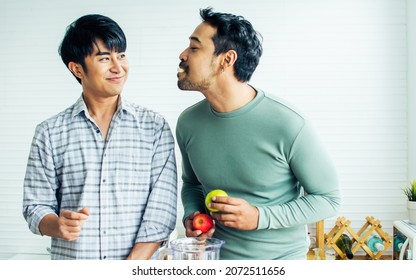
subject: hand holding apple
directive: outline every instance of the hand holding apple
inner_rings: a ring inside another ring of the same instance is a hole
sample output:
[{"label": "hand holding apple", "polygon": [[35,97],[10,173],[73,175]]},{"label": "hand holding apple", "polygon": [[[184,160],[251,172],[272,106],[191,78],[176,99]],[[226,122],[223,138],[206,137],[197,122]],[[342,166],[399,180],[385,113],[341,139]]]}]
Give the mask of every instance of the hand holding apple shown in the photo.
[{"label": "hand holding apple", "polygon": [[207,208],[210,212],[218,212],[219,210],[215,208],[209,207],[209,206],[212,202],[212,198],[215,197],[221,196],[226,197],[228,197],[228,194],[224,191],[220,189],[216,189],[211,191],[207,194],[207,195],[205,199],[205,204]]},{"label": "hand holding apple", "polygon": [[252,205],[248,202],[241,198],[229,197],[217,196],[215,202],[214,201],[215,206],[219,212],[211,213],[212,217],[219,223],[225,226],[237,229],[244,230],[252,230],[257,229],[258,225],[259,215],[259,211],[257,207]]},{"label": "hand holding apple", "polygon": [[[185,233],[186,237],[196,237],[204,239],[205,238],[210,238],[213,236],[215,229],[215,222],[213,222],[211,229],[204,233],[199,229],[195,230],[193,226],[194,218],[201,214],[200,213],[199,210],[188,215],[184,222],[185,229]],[[212,219],[211,216],[210,219]]]},{"label": "hand holding apple", "polygon": [[192,227],[193,225],[193,230],[199,230],[203,233],[205,233],[212,228],[214,224],[213,220],[209,215],[205,214],[198,214],[193,218]]}]

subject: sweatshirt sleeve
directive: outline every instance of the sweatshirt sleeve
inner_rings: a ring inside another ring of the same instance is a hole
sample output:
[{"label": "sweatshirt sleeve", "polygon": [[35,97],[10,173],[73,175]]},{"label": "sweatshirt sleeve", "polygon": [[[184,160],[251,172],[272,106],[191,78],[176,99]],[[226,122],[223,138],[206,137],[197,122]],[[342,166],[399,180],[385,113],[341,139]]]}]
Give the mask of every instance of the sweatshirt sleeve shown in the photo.
[{"label": "sweatshirt sleeve", "polygon": [[340,207],[341,201],[338,179],[335,167],[311,126],[310,122],[306,122],[295,139],[288,154],[288,160],[289,166],[295,177],[297,178],[299,187],[303,187],[305,194],[296,199],[286,203],[268,206],[259,206],[259,222],[258,229],[274,229],[312,223],[336,215]]},{"label": "sweatshirt sleeve", "polygon": [[180,129],[179,131],[179,124],[176,131],[176,136],[178,145],[181,153],[182,163],[182,181],[181,198],[184,209],[184,215],[182,221],[184,222],[186,218],[192,213],[196,211],[205,212],[204,194],[202,188],[202,186],[194,172],[188,156],[186,151],[185,142],[181,136]]}]

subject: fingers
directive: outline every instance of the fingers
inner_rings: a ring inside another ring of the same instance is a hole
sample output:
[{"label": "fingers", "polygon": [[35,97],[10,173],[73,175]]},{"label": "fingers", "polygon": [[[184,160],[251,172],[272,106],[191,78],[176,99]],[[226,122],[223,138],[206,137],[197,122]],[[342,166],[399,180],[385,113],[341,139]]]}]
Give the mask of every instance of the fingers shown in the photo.
[{"label": "fingers", "polygon": [[[238,216],[234,214],[224,213],[213,213],[211,214],[214,219],[220,223],[225,225],[229,225],[230,222],[234,222],[238,220]],[[226,224],[227,223],[229,224]]]},{"label": "fingers", "polygon": [[67,241],[73,241],[77,239],[80,235],[80,231],[76,231],[72,232],[67,230],[68,231],[63,231],[61,235],[61,238]]},{"label": "fingers", "polygon": [[85,216],[88,216],[90,215],[90,210],[87,208],[83,208],[77,212],[80,213],[87,215]]},{"label": "fingers", "polygon": [[219,203],[234,204],[238,203],[239,199],[240,201],[241,199],[233,197],[227,196],[214,196],[213,198],[212,196],[212,201]]},{"label": "fingers", "polygon": [[192,226],[192,221],[195,216],[201,212],[197,211],[193,213],[192,213],[186,218],[185,223],[185,233],[187,237],[195,237],[202,233],[198,229],[197,231],[193,231]]},{"label": "fingers", "polygon": [[61,234],[61,238],[62,238],[68,241],[72,241],[78,238],[80,234],[83,225],[87,219],[90,214],[89,208],[83,208],[77,212],[66,210],[61,211],[60,216],[58,222],[59,226],[59,230]]},{"label": "fingers", "polygon": [[80,221],[74,220],[70,220],[63,218],[65,217],[60,217],[58,221],[59,236],[63,239],[68,241],[72,241],[77,239],[79,237],[81,230],[82,226]]},{"label": "fingers", "polygon": [[244,201],[243,199],[231,197],[217,196],[212,198],[213,203],[212,201],[208,206],[210,208],[216,209],[220,212],[231,213],[233,212],[238,208],[233,206],[238,206],[242,204]]},{"label": "fingers", "polygon": [[198,238],[198,240],[205,240],[205,239],[213,237],[213,235],[215,231],[215,225],[214,228],[213,228],[206,232],[197,236]]},{"label": "fingers", "polygon": [[225,226],[234,228],[242,230],[251,230],[256,229],[258,225],[258,221],[259,213],[257,207],[253,206],[243,199],[235,198],[217,197],[215,203],[211,203],[210,207],[214,208],[219,210],[219,212],[211,213],[211,216],[215,219],[221,224]]},{"label": "fingers", "polygon": [[[83,208],[78,212],[74,212],[69,210],[65,210],[61,211],[60,216],[66,218],[64,219],[73,220],[85,220],[87,219],[89,215],[89,211],[87,208]],[[86,209],[88,210],[83,210]],[[81,212],[82,211],[84,212]]]}]

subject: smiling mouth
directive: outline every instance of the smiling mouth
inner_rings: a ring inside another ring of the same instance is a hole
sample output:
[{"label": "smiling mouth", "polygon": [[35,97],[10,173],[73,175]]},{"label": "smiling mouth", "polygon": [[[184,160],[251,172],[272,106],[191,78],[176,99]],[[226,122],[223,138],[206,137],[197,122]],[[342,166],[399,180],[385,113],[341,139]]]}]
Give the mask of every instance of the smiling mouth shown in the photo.
[{"label": "smiling mouth", "polygon": [[186,70],[180,67],[177,69],[178,74],[179,73],[184,73],[185,71]]},{"label": "smiling mouth", "polygon": [[115,77],[107,78],[107,80],[111,81],[118,82],[123,80],[124,76],[120,76],[122,77]]}]

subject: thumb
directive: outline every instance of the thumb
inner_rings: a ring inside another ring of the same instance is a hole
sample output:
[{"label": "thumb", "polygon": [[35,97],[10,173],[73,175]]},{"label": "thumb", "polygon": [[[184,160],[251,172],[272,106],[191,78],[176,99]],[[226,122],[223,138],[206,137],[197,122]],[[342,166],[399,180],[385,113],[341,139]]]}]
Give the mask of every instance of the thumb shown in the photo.
[{"label": "thumb", "polygon": [[87,216],[91,215],[90,214],[90,210],[87,208],[82,208],[82,209],[78,211],[78,213],[85,214]]}]

